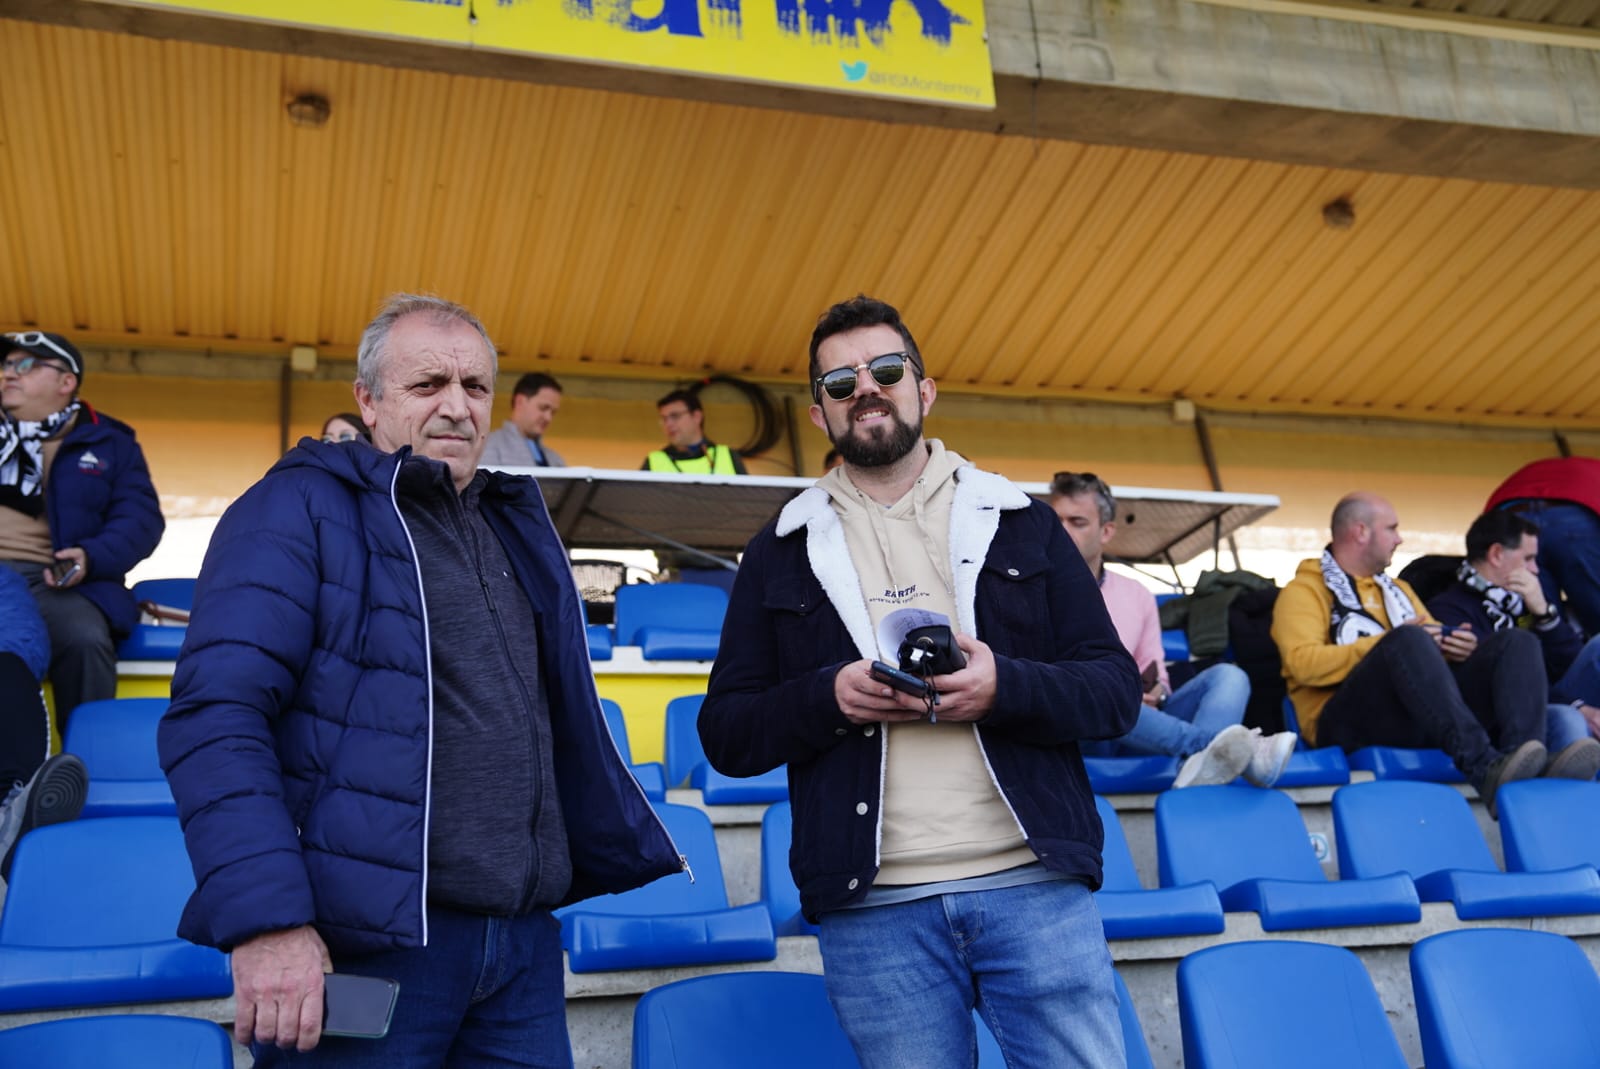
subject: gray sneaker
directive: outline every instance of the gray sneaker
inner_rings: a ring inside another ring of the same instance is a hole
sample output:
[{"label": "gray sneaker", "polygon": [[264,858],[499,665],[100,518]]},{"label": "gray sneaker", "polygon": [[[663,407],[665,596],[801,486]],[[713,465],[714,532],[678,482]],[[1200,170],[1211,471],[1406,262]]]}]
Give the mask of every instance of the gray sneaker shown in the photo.
[{"label": "gray sneaker", "polygon": [[1205,748],[1187,758],[1183,763],[1173,783],[1174,788],[1232,783],[1247,767],[1255,752],[1251,730],[1235,723],[1218,733]]},{"label": "gray sneaker", "polygon": [[72,754],[58,754],[46,760],[25,785],[18,784],[0,806],[0,879],[8,879],[17,842],[29,831],[36,827],[73,820],[80,814],[86,799],[89,776],[81,759]]},{"label": "gray sneaker", "polygon": [[1489,766],[1478,792],[1492,819],[1498,819],[1495,797],[1499,788],[1509,782],[1537,777],[1544,771],[1548,756],[1545,746],[1537,740],[1528,740],[1511,752],[1501,756]]},{"label": "gray sneaker", "polygon": [[1592,781],[1600,771],[1600,741],[1587,737],[1569,744],[1552,756],[1543,773],[1545,777]]},{"label": "gray sneaker", "polygon": [[1298,739],[1297,733],[1285,731],[1263,736],[1258,729],[1251,729],[1253,754],[1244,772],[1247,781],[1258,787],[1271,787],[1278,781],[1295,749]]}]

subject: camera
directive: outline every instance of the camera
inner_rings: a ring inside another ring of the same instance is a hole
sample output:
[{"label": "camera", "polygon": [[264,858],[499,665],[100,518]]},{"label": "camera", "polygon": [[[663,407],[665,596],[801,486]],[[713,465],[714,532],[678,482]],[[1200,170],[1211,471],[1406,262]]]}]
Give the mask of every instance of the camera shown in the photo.
[{"label": "camera", "polygon": [[924,678],[952,673],[965,667],[966,660],[956,642],[952,629],[944,625],[932,625],[915,628],[907,632],[898,650],[898,656],[901,670]]}]

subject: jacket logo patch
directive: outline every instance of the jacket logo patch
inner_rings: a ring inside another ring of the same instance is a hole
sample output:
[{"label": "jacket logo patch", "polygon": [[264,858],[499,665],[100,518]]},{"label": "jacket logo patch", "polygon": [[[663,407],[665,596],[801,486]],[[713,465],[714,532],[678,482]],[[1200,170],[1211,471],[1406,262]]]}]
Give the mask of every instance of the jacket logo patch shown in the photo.
[{"label": "jacket logo patch", "polygon": [[92,451],[86,451],[78,457],[77,465],[80,472],[104,473],[107,468],[107,464],[99,459]]}]

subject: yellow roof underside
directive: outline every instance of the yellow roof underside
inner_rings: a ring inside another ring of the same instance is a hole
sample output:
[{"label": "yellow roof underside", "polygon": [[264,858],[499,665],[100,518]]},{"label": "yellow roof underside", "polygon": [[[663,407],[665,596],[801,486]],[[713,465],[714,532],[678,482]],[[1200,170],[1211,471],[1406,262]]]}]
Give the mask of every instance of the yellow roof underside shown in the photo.
[{"label": "yellow roof underside", "polygon": [[[1360,172],[1002,136],[447,75],[0,20],[7,67],[0,88],[0,327],[41,326],[115,348],[183,345],[280,354],[296,342],[348,353],[381,296],[396,289],[431,290],[463,301],[483,317],[511,369],[544,366],[649,375],[714,371],[790,379],[803,375],[810,322],[830,302],[863,290],[900,305],[945,390],[1146,401],[1183,396],[1216,407],[1600,427],[1600,193]],[[333,118],[322,130],[292,126],[283,105],[308,90],[328,96]],[[1356,206],[1353,229],[1329,229],[1320,206],[1343,195]]]}]

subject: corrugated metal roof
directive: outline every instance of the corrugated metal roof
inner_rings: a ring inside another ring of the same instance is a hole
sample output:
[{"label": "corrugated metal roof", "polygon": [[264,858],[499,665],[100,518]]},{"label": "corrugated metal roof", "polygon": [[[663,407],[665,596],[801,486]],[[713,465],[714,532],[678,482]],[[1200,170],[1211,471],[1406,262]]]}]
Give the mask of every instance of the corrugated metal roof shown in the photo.
[{"label": "corrugated metal roof", "polygon": [[[0,97],[0,326],[40,325],[120,347],[180,343],[279,352],[297,342],[348,352],[384,293],[407,287],[460,298],[485,318],[510,367],[579,365],[642,374],[711,370],[791,379],[803,374],[810,321],[832,300],[865,290],[901,305],[944,389],[1149,401],[1181,396],[1218,407],[1600,425],[1600,193],[1370,173],[1049,141],[498,81],[0,20],[8,65]],[[333,117],[321,130],[291,125],[284,104],[302,91],[326,95]],[[1355,208],[1353,227],[1330,229],[1321,206],[1343,195]]]}]

